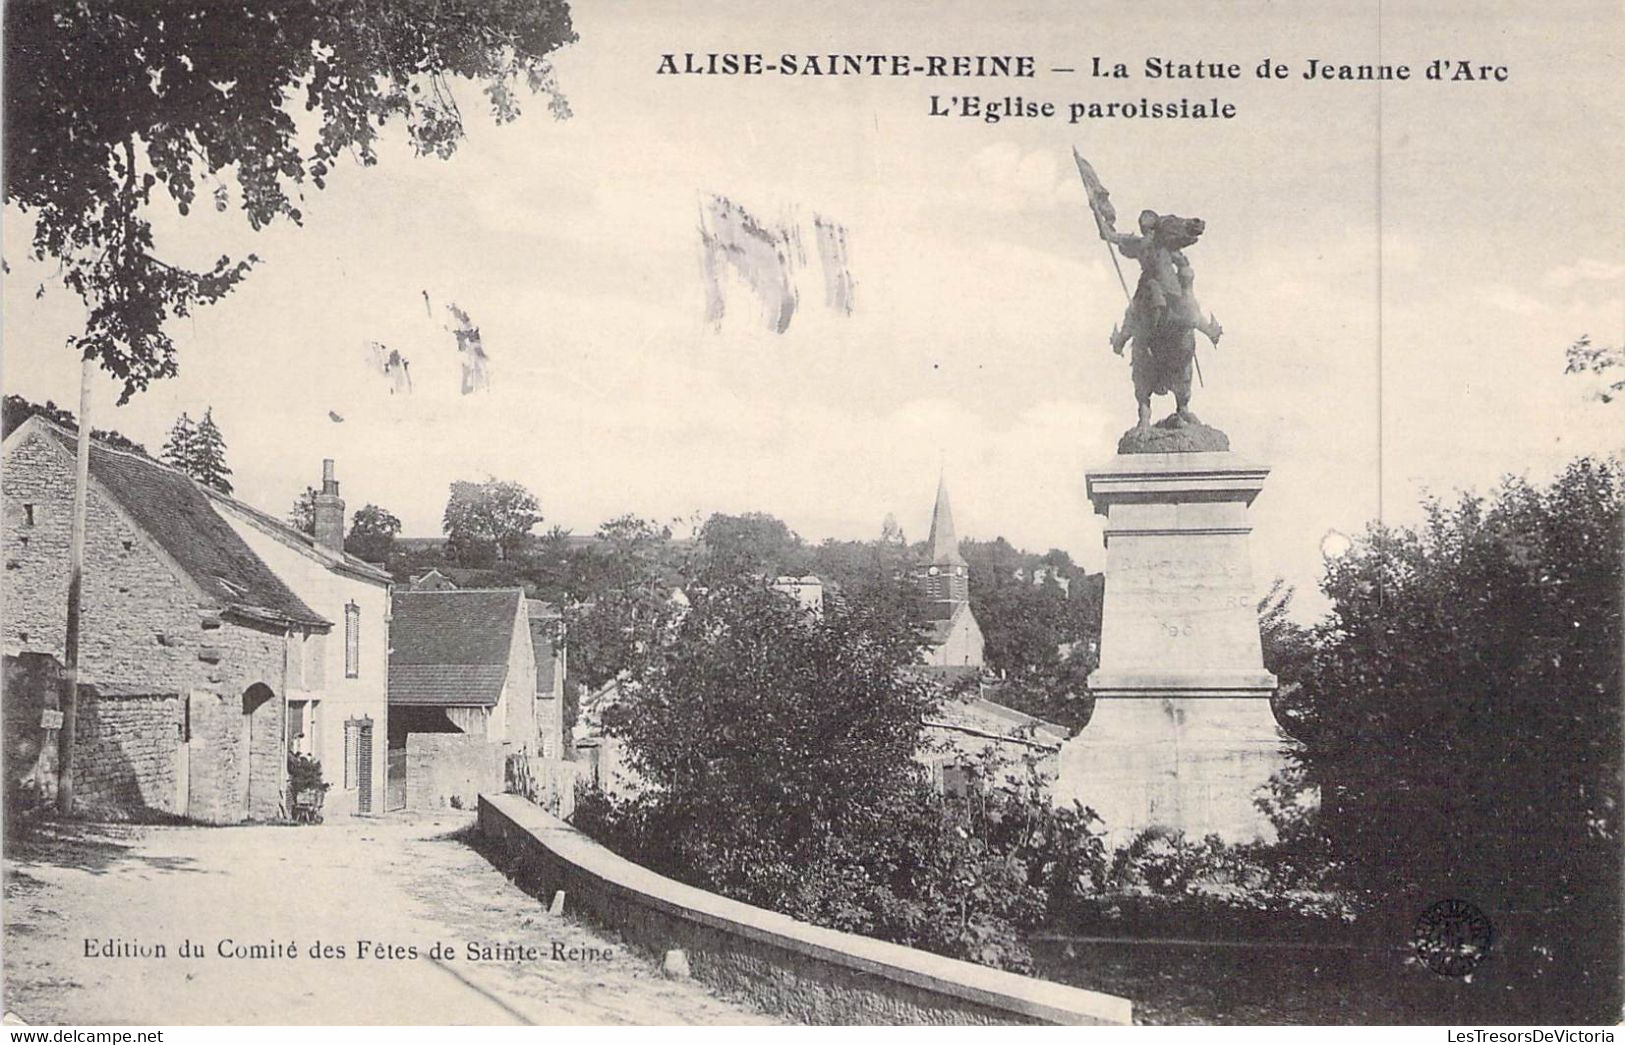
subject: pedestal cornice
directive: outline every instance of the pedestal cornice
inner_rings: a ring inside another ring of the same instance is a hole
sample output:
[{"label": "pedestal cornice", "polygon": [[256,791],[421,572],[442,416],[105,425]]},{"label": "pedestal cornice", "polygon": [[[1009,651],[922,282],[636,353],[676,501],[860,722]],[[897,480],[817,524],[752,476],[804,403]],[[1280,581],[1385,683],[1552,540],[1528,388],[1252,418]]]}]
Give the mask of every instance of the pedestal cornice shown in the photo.
[{"label": "pedestal cornice", "polygon": [[1261,490],[1270,468],[1230,451],[1214,452],[1119,454],[1108,462],[1086,473],[1087,492],[1096,514],[1106,515],[1113,504],[1153,503],[1159,504],[1227,501],[1250,505]]}]

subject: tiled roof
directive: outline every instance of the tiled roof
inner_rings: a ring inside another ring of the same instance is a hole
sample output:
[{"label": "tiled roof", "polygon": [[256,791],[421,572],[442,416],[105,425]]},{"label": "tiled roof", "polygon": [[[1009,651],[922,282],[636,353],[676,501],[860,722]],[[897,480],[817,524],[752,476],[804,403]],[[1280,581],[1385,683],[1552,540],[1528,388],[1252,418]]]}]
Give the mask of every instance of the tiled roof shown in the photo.
[{"label": "tiled roof", "polygon": [[495,706],[509,671],[509,658],[516,618],[522,607],[523,592],[518,589],[472,590],[396,591],[391,598],[389,697],[390,703],[450,706]]},{"label": "tiled roof", "polygon": [[212,489],[199,487],[206,496],[243,517],[258,528],[288,545],[313,555],[326,563],[329,568],[338,568],[387,585],[393,579],[387,570],[349,553],[325,548],[317,544],[313,535],[306,533],[269,513]]},{"label": "tiled roof", "polygon": [[[92,440],[90,451],[90,475],[150,538],[175,562],[199,588],[225,609],[258,619],[328,627],[331,623],[304,604],[247,545],[218,513],[201,487],[186,475],[140,454],[112,449]],[[75,451],[76,435],[37,416],[29,420],[72,455]]]},{"label": "tiled roof", "polygon": [[399,665],[392,663],[389,670],[388,685],[388,702],[393,705],[477,706],[493,707],[497,704],[508,673],[507,665]]}]

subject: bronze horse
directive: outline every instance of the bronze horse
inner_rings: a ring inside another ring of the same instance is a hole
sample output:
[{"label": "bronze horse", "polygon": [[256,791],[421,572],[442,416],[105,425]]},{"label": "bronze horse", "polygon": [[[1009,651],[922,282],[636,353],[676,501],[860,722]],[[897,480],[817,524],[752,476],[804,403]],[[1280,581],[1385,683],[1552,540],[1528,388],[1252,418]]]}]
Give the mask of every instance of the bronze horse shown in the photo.
[{"label": "bronze horse", "polygon": [[1139,216],[1140,235],[1108,232],[1102,235],[1141,265],[1141,277],[1120,329],[1113,331],[1113,349],[1121,354],[1125,343],[1132,342],[1131,362],[1134,391],[1138,409],[1138,429],[1150,428],[1152,394],[1174,394],[1177,423],[1197,423],[1188,408],[1195,356],[1195,332],[1200,330],[1216,345],[1223,329],[1211,315],[1204,319],[1194,294],[1194,274],[1182,250],[1196,243],[1205,229],[1204,221],[1146,211]]}]

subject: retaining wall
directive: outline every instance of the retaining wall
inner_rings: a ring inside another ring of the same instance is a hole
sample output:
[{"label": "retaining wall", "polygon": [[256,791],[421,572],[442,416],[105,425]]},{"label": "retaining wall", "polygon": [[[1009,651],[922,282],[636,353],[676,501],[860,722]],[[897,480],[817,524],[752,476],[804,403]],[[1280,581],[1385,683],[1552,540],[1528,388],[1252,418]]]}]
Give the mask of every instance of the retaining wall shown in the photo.
[{"label": "retaining wall", "polygon": [[797,1022],[813,1024],[1129,1024],[1132,1004],[1126,999],[1003,972],[885,942],[815,926],[678,883],[613,854],[572,827],[517,795],[481,794],[479,801],[479,831],[503,850],[521,883],[546,898],[563,889],[567,911],[586,914],[600,924],[620,930],[626,942],[660,954],[672,948],[685,950],[693,976],[731,996],[746,998],[761,1008]]},{"label": "retaining wall", "polygon": [[510,749],[509,745],[488,741],[485,736],[460,733],[411,733],[407,737],[406,776],[407,809],[429,811],[450,807],[471,809],[482,792],[500,789],[504,784],[504,766]]}]

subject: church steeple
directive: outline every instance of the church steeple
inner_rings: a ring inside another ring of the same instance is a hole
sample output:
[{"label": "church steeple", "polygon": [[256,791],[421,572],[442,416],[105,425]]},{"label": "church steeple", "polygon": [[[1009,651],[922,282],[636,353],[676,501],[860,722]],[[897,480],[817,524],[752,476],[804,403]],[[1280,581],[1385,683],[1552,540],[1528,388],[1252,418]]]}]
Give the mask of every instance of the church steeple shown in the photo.
[{"label": "church steeple", "polygon": [[913,574],[927,603],[932,619],[951,619],[959,609],[969,604],[968,566],[959,549],[945,478],[940,478],[932,518],[925,562],[916,567]]},{"label": "church steeple", "polygon": [[960,553],[944,476],[940,477],[932,519],[928,546],[930,563],[942,566],[965,566],[966,562]]}]

